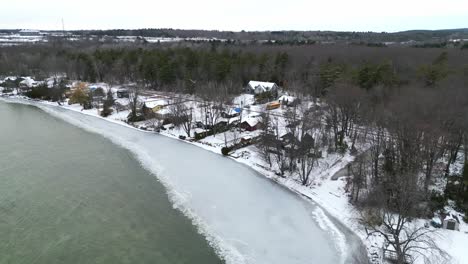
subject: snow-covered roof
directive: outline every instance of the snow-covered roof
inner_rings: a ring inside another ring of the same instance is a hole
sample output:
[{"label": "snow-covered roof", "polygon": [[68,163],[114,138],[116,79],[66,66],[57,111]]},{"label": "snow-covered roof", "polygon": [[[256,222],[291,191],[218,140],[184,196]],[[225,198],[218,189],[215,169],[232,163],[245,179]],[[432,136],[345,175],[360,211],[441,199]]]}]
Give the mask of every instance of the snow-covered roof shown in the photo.
[{"label": "snow-covered roof", "polygon": [[232,115],[239,114],[241,112],[241,108],[232,108],[228,110],[226,114]]},{"label": "snow-covered roof", "polygon": [[252,127],[256,126],[259,122],[260,121],[256,118],[254,118],[250,117],[245,119],[241,122],[245,122],[251,127]]},{"label": "snow-covered roof", "polygon": [[30,77],[24,77],[24,80],[19,83],[25,85],[28,87],[32,87],[37,85],[38,84],[35,80]]},{"label": "snow-covered roof", "polygon": [[145,101],[145,106],[148,108],[153,108],[157,106],[162,106],[167,105],[166,101],[164,100],[149,100]]},{"label": "snow-covered roof", "polygon": [[41,32],[39,30],[29,29],[23,29],[18,32],[20,33],[37,33]]},{"label": "snow-covered roof", "polygon": [[296,98],[292,96],[287,95],[283,95],[277,100],[280,101],[284,101],[293,102]]},{"label": "snow-covered roof", "polygon": [[14,76],[9,76],[5,78],[4,77],[4,81],[9,81],[7,80],[14,81],[18,78]]},{"label": "snow-covered roof", "polygon": [[454,215],[449,214],[447,215],[446,216],[444,220],[445,221],[454,221],[459,222],[458,219],[453,216]]},{"label": "snow-covered roof", "polygon": [[265,91],[269,91],[277,84],[270,82],[252,81],[250,81],[248,85],[255,89],[257,88],[257,87]]}]

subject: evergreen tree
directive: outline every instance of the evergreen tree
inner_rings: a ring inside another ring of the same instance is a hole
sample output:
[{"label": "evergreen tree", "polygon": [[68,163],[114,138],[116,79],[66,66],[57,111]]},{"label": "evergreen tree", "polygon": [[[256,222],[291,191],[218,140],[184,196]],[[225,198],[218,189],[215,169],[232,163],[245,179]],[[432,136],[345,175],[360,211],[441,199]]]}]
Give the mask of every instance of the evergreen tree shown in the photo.
[{"label": "evergreen tree", "polygon": [[106,117],[110,115],[113,111],[112,107],[114,104],[115,100],[112,92],[110,88],[107,93],[106,99],[103,104],[103,109],[101,113],[101,116]]}]

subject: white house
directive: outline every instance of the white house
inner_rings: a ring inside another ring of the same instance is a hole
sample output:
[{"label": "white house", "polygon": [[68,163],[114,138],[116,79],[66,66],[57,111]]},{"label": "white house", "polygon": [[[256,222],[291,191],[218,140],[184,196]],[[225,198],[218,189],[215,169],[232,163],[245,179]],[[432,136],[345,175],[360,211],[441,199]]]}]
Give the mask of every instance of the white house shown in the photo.
[{"label": "white house", "polygon": [[455,215],[448,214],[443,221],[443,228],[446,229],[459,231],[459,221],[458,217],[454,216]]},{"label": "white house", "polygon": [[247,86],[246,91],[246,92],[256,94],[260,94],[266,92],[276,92],[278,89],[278,85],[274,83],[270,82],[250,81]]},{"label": "white house", "polygon": [[37,87],[39,84],[39,82],[37,82],[33,79],[30,77],[24,77],[24,80],[20,82],[20,87],[24,88],[28,88]]}]

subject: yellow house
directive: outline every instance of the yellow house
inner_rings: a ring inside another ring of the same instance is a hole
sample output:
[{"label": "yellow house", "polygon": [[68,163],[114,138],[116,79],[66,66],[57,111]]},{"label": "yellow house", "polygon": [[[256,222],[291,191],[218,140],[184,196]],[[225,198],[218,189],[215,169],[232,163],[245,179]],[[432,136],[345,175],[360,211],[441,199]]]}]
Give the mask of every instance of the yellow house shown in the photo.
[{"label": "yellow house", "polygon": [[149,112],[150,110],[152,113],[156,113],[162,109],[166,106],[166,101],[162,100],[147,100],[149,101],[145,101],[144,106],[145,110]]}]

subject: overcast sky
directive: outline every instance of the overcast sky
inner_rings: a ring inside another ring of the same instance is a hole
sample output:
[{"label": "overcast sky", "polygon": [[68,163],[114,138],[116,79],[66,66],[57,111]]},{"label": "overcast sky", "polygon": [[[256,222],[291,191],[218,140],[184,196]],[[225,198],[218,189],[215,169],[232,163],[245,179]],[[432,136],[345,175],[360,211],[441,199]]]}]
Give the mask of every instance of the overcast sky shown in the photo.
[{"label": "overcast sky", "polygon": [[332,30],[355,31],[385,31],[390,32],[414,29],[443,29],[468,27],[468,0],[389,0],[385,1],[371,0],[281,0],[164,0],[59,0],[0,0],[2,11],[0,15],[0,28],[9,29],[61,29],[63,17],[66,30],[77,29],[153,28],[203,29],[231,30],[235,31],[246,30]]}]

